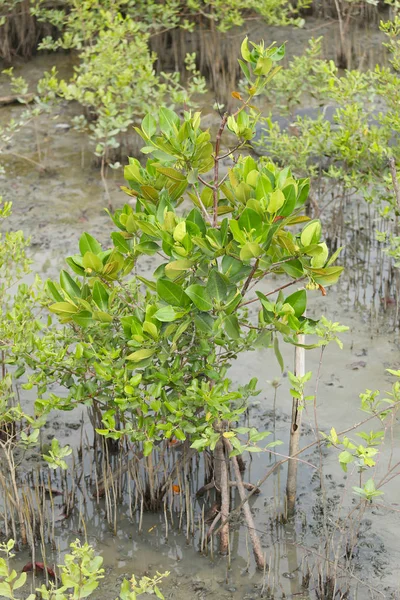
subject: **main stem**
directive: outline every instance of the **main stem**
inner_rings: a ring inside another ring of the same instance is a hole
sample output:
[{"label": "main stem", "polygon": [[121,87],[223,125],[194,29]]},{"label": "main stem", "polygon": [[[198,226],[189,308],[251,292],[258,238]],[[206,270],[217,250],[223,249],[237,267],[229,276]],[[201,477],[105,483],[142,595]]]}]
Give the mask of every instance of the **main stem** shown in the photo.
[{"label": "main stem", "polygon": [[[248,501],[247,503],[248,497],[245,490],[238,462],[237,458],[235,455],[232,459],[236,482],[242,504],[242,508],[247,525],[250,538],[256,563],[258,569],[264,571],[267,567],[264,554],[262,550],[260,539],[257,533],[252,513]],[[232,446],[228,440],[224,438],[224,443],[228,452],[232,451]]]},{"label": "main stem", "polygon": [[228,554],[229,548],[229,499],[229,483],[224,444],[220,439],[217,443],[215,450],[215,460],[217,463],[215,466],[215,473],[219,473],[216,483],[221,497],[221,518],[224,524],[220,532],[220,553],[224,555]]}]

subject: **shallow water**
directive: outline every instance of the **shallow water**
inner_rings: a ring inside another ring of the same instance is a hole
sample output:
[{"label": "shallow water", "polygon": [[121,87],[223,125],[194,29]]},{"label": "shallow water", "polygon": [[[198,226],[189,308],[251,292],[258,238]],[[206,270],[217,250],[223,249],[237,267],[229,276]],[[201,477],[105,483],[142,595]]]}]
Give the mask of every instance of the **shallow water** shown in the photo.
[{"label": "shallow water", "polygon": [[[244,523],[239,521],[233,529],[231,544],[231,569],[227,569],[227,560],[216,553],[213,559],[198,554],[199,531],[187,544],[185,534],[172,525],[166,540],[164,514],[145,514],[142,534],[138,530],[137,520],[131,521],[126,504],[119,506],[118,534],[114,536],[106,522],[104,502],[97,505],[89,496],[81,507],[88,539],[103,554],[108,577],[93,596],[99,600],[116,597],[119,579],[134,572],[138,575],[169,569],[172,575],[161,586],[167,598],[228,598],[236,600],[259,598],[268,586],[278,598],[314,598],[315,579],[311,581],[309,593],[301,588],[301,575],[306,563],[314,564],[322,550],[320,499],[316,470],[319,454],[313,450],[301,457],[310,464],[300,463],[298,512],[294,523],[280,524],[276,518],[282,513],[286,467],[277,470],[262,487],[261,494],[252,499],[251,504],[270,567],[268,574],[257,573],[247,549],[248,542]],[[0,194],[14,203],[9,227],[20,228],[31,237],[35,271],[46,277],[56,274],[66,253],[74,253],[81,232],[88,230],[104,244],[108,243],[112,224],[103,210],[105,197],[97,170],[92,165],[91,153],[80,134],[59,128],[58,124],[67,122],[76,109],[72,106],[61,106],[56,120],[45,116],[39,120],[39,133],[47,171],[40,172],[25,161],[9,156],[4,162],[8,176],[0,181]],[[339,285],[329,289],[326,299],[316,292],[311,301],[310,316],[323,314],[351,327],[343,336],[344,350],[330,345],[324,355],[317,401],[320,429],[327,432],[333,425],[338,431],[363,419],[357,396],[367,388],[390,390],[391,378],[384,370],[389,367],[398,368],[399,337],[393,330],[394,310],[383,311],[378,292],[372,286],[371,266],[381,260],[379,248],[369,240],[371,230],[361,233],[352,229],[346,236],[347,248],[343,255],[347,270]],[[397,542],[400,532],[397,482],[394,478],[385,488],[385,495],[365,512],[353,566],[353,578],[347,573],[344,579],[351,582],[353,598],[398,597],[400,550]],[[258,377],[261,394],[255,398],[249,412],[249,422],[261,424],[285,444],[274,449],[286,453],[291,405],[286,372],[292,368],[293,349],[283,349],[285,373],[281,375],[272,352],[258,351],[245,354],[237,362],[231,372],[234,383],[244,383],[254,376]],[[341,516],[344,531],[353,523],[345,518],[354,505],[351,486],[358,483],[358,476],[350,469],[347,479],[339,467],[336,450],[323,450],[326,493],[331,509],[328,520],[333,523]],[[56,434],[60,442],[79,445],[80,433],[73,428],[81,421],[83,409],[73,414],[57,414],[48,428],[49,438]],[[58,525],[58,553],[63,554],[71,540],[84,535],[77,508],[69,520]],[[39,77],[41,70],[55,60],[66,73],[72,68],[69,56],[59,55],[55,57],[38,57],[18,70],[33,81]],[[290,37],[289,45],[299,49],[308,35],[336,26],[312,22],[305,31],[273,30],[276,41]],[[245,478],[255,484],[279,457],[262,453],[249,460]],[[393,428],[393,447],[384,447],[376,469],[378,479],[392,451],[394,460],[400,460],[398,423]],[[28,128],[19,136],[15,151],[36,159],[33,128]],[[111,196],[115,207],[127,201],[119,188],[123,181],[121,173],[114,172],[110,181]],[[303,414],[304,443],[314,439],[314,411],[310,405]],[[201,502],[194,494],[202,482],[201,472],[192,475],[191,496],[197,518],[201,512]],[[372,31],[364,41],[364,51],[380,53],[375,43],[380,35]],[[307,370],[318,371],[319,350],[307,351]],[[0,120],[19,115],[20,107],[0,109]],[[344,219],[351,226],[354,207],[348,206]],[[18,569],[28,560],[22,552],[16,559]],[[274,413],[274,379],[279,382]],[[365,583],[382,592],[381,597],[366,587]],[[35,398],[27,393],[23,400],[28,403]],[[142,267],[146,271],[152,266],[148,260]],[[54,563],[60,562],[55,552]]]}]

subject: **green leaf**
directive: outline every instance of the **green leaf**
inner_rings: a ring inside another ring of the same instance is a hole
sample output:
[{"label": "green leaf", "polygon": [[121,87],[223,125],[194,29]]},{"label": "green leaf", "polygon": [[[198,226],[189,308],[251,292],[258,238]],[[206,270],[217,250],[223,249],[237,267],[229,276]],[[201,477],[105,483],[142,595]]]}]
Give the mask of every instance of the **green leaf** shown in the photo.
[{"label": "green leaf", "polygon": [[285,197],[282,191],[283,190],[278,189],[276,190],[270,194],[269,202],[267,207],[267,211],[271,214],[274,214],[278,212],[284,204],[285,202]]},{"label": "green leaf", "polygon": [[103,311],[107,311],[108,307],[109,296],[108,292],[102,283],[96,281],[93,288],[93,299],[97,306]]},{"label": "green leaf", "polygon": [[77,284],[68,273],[63,269],[60,274],[60,285],[64,292],[72,299],[76,298],[80,298],[81,294],[81,290]]},{"label": "green leaf", "polygon": [[199,313],[195,315],[195,320],[194,318],[195,324],[197,329],[202,332],[207,334],[211,333],[213,329],[214,321],[212,317],[206,312],[202,312],[204,313]]},{"label": "green leaf", "polygon": [[303,276],[304,275],[304,271],[303,266],[300,260],[296,259],[292,260],[282,264],[282,270],[286,272],[289,276],[295,279],[296,279]]},{"label": "green leaf", "polygon": [[150,113],[145,116],[143,120],[142,119],[141,127],[143,131],[149,139],[155,135],[157,128],[157,123],[153,116]]},{"label": "green leaf", "polygon": [[205,235],[206,231],[206,225],[201,213],[198,209],[194,208],[190,211],[190,212],[186,218],[186,222],[187,221],[194,223],[199,229],[202,234]]},{"label": "green leaf", "polygon": [[252,58],[248,46],[248,37],[246,36],[242,42],[241,47],[241,53],[242,57],[246,62],[250,62]]},{"label": "green leaf", "polygon": [[81,276],[85,275],[85,270],[82,265],[78,264],[75,257],[66,257],[66,262],[75,273]]},{"label": "green leaf", "polygon": [[126,357],[126,360],[131,361],[136,363],[151,357],[155,354],[156,350],[155,348],[149,348],[147,349],[145,348],[132,353]]},{"label": "green leaf", "polygon": [[64,300],[63,296],[61,295],[56,286],[51,280],[47,280],[46,284],[47,292],[53,299],[56,302],[63,302]]},{"label": "green leaf", "polygon": [[87,311],[81,311],[80,313],[74,314],[72,318],[74,322],[75,322],[82,327],[86,327],[95,323],[95,321],[91,312]]},{"label": "green leaf", "polygon": [[79,309],[74,305],[68,302],[58,302],[49,306],[49,311],[53,312],[58,315],[65,316],[70,316],[78,312]]},{"label": "green leaf", "polygon": [[258,243],[254,242],[248,242],[241,248],[240,255],[240,259],[243,261],[247,261],[258,257],[263,253],[263,249],[262,248]]},{"label": "green leaf", "polygon": [[99,273],[103,270],[103,264],[101,260],[97,255],[90,251],[87,251],[83,257],[82,263],[86,270],[90,270]]},{"label": "green leaf", "polygon": [[312,244],[318,244],[321,234],[321,222],[318,220],[312,220],[303,228],[300,239],[301,243],[304,247],[310,246]]},{"label": "green leaf", "polygon": [[94,311],[93,314],[93,318],[103,323],[110,323],[113,321],[113,317],[111,315],[104,311]]},{"label": "green leaf", "polygon": [[170,304],[184,308],[190,305],[190,301],[188,296],[185,293],[182,287],[175,283],[164,278],[160,278],[157,282],[157,293],[160,298],[169,304]]},{"label": "green leaf", "polygon": [[285,303],[287,303],[293,308],[295,312],[295,316],[298,317],[302,316],[306,309],[307,303],[307,292],[303,289],[292,294],[285,299]]},{"label": "green leaf", "polygon": [[169,136],[173,135],[177,136],[179,132],[180,124],[180,120],[177,114],[173,111],[165,107],[162,107],[159,112],[159,120],[160,128],[162,132]]},{"label": "green leaf", "polygon": [[143,445],[143,455],[146,457],[150,455],[152,451],[153,447],[153,442],[151,441],[145,441]]},{"label": "green leaf", "polygon": [[225,330],[229,337],[236,340],[240,338],[240,328],[237,316],[232,314],[230,315],[229,315],[224,319],[223,324]]},{"label": "green leaf", "polygon": [[174,321],[180,317],[180,314],[176,312],[172,306],[166,306],[161,308],[153,315],[158,321],[163,322],[170,322]]},{"label": "green leaf", "polygon": [[157,165],[156,167],[155,167],[157,171],[164,175],[169,179],[170,179],[174,181],[181,182],[186,181],[186,177],[181,173],[175,169],[167,167],[165,167]]},{"label": "green leaf", "polygon": [[79,241],[79,248],[82,256],[84,256],[87,252],[91,252],[95,254],[99,254],[102,250],[101,246],[97,240],[88,233],[86,232],[82,234],[82,235]]},{"label": "green leaf", "polygon": [[245,230],[249,233],[254,229],[257,236],[260,234],[262,227],[262,220],[259,214],[255,211],[247,207],[242,213],[238,221],[240,229]]},{"label": "green leaf", "polygon": [[111,232],[111,237],[115,246],[120,251],[124,253],[129,253],[130,251],[130,247],[128,242],[122,234],[123,233],[117,232],[113,232],[112,234]]},{"label": "green leaf", "polygon": [[186,288],[185,292],[195,305],[200,311],[208,311],[212,309],[213,305],[212,301],[207,292],[207,289],[199,284],[194,284]]},{"label": "green leaf", "polygon": [[235,220],[231,220],[229,223],[229,227],[235,240],[236,241],[243,246],[246,242],[246,237],[245,235],[240,228],[238,222]]},{"label": "green leaf", "polygon": [[347,450],[340,453],[338,458],[341,466],[346,473],[347,471],[347,464],[351,463],[354,460],[354,456]]},{"label": "green leaf", "polygon": [[319,284],[323,286],[327,286],[335,284],[338,280],[344,268],[342,267],[328,267],[321,269],[309,269],[312,273],[313,278],[317,284]]},{"label": "green leaf", "polygon": [[212,269],[209,274],[206,288],[208,293],[210,297],[218,303],[222,303],[225,299],[228,291],[227,284],[225,278],[219,273],[217,269]]},{"label": "green leaf", "polygon": [[190,269],[193,264],[191,260],[185,259],[181,259],[179,260],[173,261],[169,263],[165,266],[165,275],[170,279],[175,279],[182,273]]},{"label": "green leaf", "polygon": [[284,371],[284,363],[279,347],[279,342],[277,337],[275,335],[274,340],[274,349],[275,355],[282,372]]}]

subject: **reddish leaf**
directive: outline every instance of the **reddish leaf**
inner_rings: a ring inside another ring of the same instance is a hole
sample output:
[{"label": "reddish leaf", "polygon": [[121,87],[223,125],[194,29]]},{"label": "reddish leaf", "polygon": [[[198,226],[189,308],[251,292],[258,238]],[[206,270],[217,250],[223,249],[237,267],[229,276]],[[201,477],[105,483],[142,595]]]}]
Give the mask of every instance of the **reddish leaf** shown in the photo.
[{"label": "reddish leaf", "polygon": [[49,577],[55,579],[55,574],[53,569],[49,567],[45,567],[44,563],[42,562],[35,562],[33,567],[33,562],[29,562],[31,563],[28,563],[23,567],[22,572],[29,572],[35,570],[35,572],[39,571],[43,572],[46,568]]}]

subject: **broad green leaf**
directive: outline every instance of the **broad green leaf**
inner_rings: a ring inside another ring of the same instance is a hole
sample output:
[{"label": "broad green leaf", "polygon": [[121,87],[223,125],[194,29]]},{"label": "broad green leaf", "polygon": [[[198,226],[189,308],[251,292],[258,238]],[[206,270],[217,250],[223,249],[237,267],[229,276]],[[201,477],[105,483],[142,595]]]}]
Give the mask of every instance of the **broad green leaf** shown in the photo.
[{"label": "broad green leaf", "polygon": [[126,357],[126,360],[136,363],[151,357],[155,354],[156,350],[155,348],[146,348],[134,352],[130,354]]},{"label": "broad green leaf", "polygon": [[77,258],[75,256],[73,257],[68,257],[66,258],[66,262],[74,272],[81,276],[85,275],[85,270],[83,266],[77,262]]},{"label": "broad green leaf", "polygon": [[240,244],[243,245],[246,243],[246,237],[242,230],[241,230],[237,221],[232,219],[229,223],[229,227],[235,240]]},{"label": "broad green leaf", "polygon": [[268,196],[272,191],[272,185],[270,179],[266,175],[262,173],[259,177],[257,181],[256,190],[255,188],[256,196],[257,200],[260,200],[268,198]]},{"label": "broad green leaf", "polygon": [[115,246],[117,247],[119,251],[124,253],[128,253],[130,252],[130,248],[128,240],[119,232],[112,232],[111,237]]},{"label": "broad green leaf", "polygon": [[207,289],[199,284],[194,284],[186,288],[185,292],[195,305],[200,311],[208,311],[213,308],[213,304],[211,299],[208,294]]},{"label": "broad green leaf", "polygon": [[327,260],[329,253],[326,243],[317,244],[321,251],[316,254],[317,255],[312,256],[311,262],[311,266],[314,268],[322,268],[325,264]]},{"label": "broad green leaf", "polygon": [[93,288],[93,299],[97,306],[103,311],[107,311],[108,307],[109,296],[108,292],[105,287],[100,281],[96,281]]},{"label": "broad green leaf", "polygon": [[113,317],[111,315],[104,311],[94,311],[93,314],[93,318],[103,323],[110,323],[113,321]]},{"label": "broad green leaf", "polygon": [[303,229],[300,237],[301,243],[304,247],[310,246],[312,244],[318,244],[321,234],[321,222],[318,220],[313,220],[308,223]]},{"label": "broad green leaf", "polygon": [[46,284],[46,288],[48,293],[52,298],[55,302],[63,302],[64,300],[63,296],[61,295],[56,286],[51,280],[47,280]]},{"label": "broad green leaf", "polygon": [[186,221],[189,221],[195,224],[203,235],[206,233],[206,226],[205,222],[201,213],[198,209],[194,208],[190,211],[190,212],[186,218]]},{"label": "broad green leaf", "polygon": [[157,293],[161,299],[170,304],[184,308],[190,305],[190,299],[185,293],[181,286],[167,279],[161,278],[157,280]]},{"label": "broad green leaf", "polygon": [[60,285],[63,290],[72,300],[75,298],[80,298],[81,294],[81,291],[78,285],[66,271],[62,270],[60,274]]},{"label": "broad green leaf", "polygon": [[197,329],[204,333],[208,334],[212,332],[213,328],[214,322],[213,318],[207,312],[203,312],[195,315],[195,320],[194,318],[195,324]]},{"label": "broad green leaf", "polygon": [[72,316],[73,321],[75,322],[82,327],[86,327],[95,323],[95,321],[91,312],[87,311],[82,311]]},{"label": "broad green leaf", "polygon": [[317,284],[319,284],[323,286],[327,286],[335,284],[338,280],[344,268],[342,267],[328,267],[321,269],[309,269],[312,273],[313,278]]},{"label": "broad green leaf", "polygon": [[178,277],[182,273],[188,270],[192,267],[192,261],[185,259],[181,259],[179,260],[173,261],[169,263],[165,266],[165,275],[170,279],[174,279]]},{"label": "broad green leaf", "polygon": [[97,255],[90,251],[87,251],[83,257],[82,263],[85,268],[86,271],[90,270],[98,273],[102,272],[103,268],[103,264],[101,260]]},{"label": "broad green leaf", "polygon": [[285,299],[285,303],[289,304],[294,310],[296,318],[302,316],[306,309],[307,303],[307,292],[303,289],[297,291],[289,296]]},{"label": "broad green leaf", "polygon": [[296,279],[303,276],[304,275],[304,271],[303,266],[300,260],[296,259],[292,260],[282,264],[281,268],[284,271],[293,278]]},{"label": "broad green leaf", "polygon": [[156,167],[157,171],[164,175],[169,179],[173,180],[174,181],[181,182],[186,181],[186,177],[181,173],[175,169],[169,167],[165,167],[157,165]]},{"label": "broad green leaf", "polygon": [[263,252],[263,250],[261,246],[255,242],[248,242],[241,248],[240,253],[240,259],[243,261],[247,261],[260,256]]},{"label": "broad green leaf", "polygon": [[275,191],[270,194],[269,201],[267,208],[267,210],[270,214],[274,214],[276,213],[281,209],[285,202],[285,197],[281,189],[276,189]]},{"label": "broad green leaf", "polygon": [[150,138],[154,136],[156,132],[157,128],[157,123],[154,117],[149,113],[143,118],[141,125],[141,127],[146,136]]},{"label": "broad green leaf", "polygon": [[74,305],[72,303],[66,302],[58,302],[49,306],[49,310],[54,313],[63,316],[67,316],[72,315],[78,312],[79,309]]},{"label": "broad green leaf", "polygon": [[153,447],[153,442],[151,441],[145,441],[143,445],[143,455],[146,457],[150,455],[152,451]]},{"label": "broad green leaf", "polygon": [[240,217],[238,221],[240,229],[245,230],[249,233],[254,230],[256,235],[259,235],[262,229],[262,220],[259,214],[253,210],[249,208],[245,208]]},{"label": "broad green leaf", "polygon": [[95,254],[99,254],[102,250],[101,246],[94,237],[89,234],[90,233],[84,232],[79,241],[79,248],[82,256],[84,256],[87,252],[91,252]]},{"label": "broad green leaf", "polygon": [[155,313],[153,314],[154,318],[161,322],[170,322],[174,321],[180,317],[180,314],[176,312],[172,306],[166,306],[161,308]]},{"label": "broad green leaf", "polygon": [[177,114],[173,111],[165,107],[162,107],[159,112],[159,123],[161,131],[167,135],[172,135],[177,136],[179,132],[180,124],[180,120]]},{"label": "broad green leaf", "polygon": [[232,314],[230,315],[229,315],[224,319],[223,324],[225,330],[229,337],[236,340],[240,338],[240,328],[237,316]]},{"label": "broad green leaf", "polygon": [[206,288],[208,293],[210,297],[218,303],[222,303],[225,299],[227,294],[227,284],[224,277],[219,273],[217,269],[212,269],[209,274]]}]

